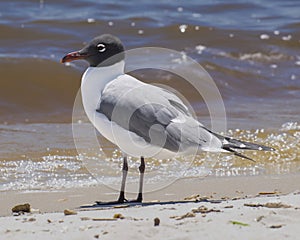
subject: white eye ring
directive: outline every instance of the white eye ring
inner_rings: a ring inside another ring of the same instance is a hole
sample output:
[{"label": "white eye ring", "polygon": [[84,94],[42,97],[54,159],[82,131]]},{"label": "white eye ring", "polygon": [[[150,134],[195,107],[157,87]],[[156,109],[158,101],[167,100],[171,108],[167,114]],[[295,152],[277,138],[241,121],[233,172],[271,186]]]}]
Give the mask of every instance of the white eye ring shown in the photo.
[{"label": "white eye ring", "polygon": [[97,48],[99,52],[104,52],[106,49],[104,44],[99,44],[98,43]]}]

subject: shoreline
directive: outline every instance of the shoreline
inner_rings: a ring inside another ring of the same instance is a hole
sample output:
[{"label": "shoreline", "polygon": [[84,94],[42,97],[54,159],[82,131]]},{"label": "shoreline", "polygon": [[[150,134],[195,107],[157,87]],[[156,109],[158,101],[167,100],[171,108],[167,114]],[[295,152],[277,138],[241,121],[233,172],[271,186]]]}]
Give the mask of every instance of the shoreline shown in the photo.
[{"label": "shoreline", "polygon": [[[162,189],[150,192],[144,194],[144,202],[159,201],[179,201],[193,195],[198,195],[201,197],[206,197],[212,199],[235,199],[259,196],[259,193],[274,193],[270,195],[283,195],[298,191],[300,190],[299,184],[300,180],[300,174],[288,174],[284,175],[271,175],[249,176],[221,177],[192,178],[182,179],[178,180],[169,186]],[[115,200],[118,196],[118,191],[109,188],[103,185],[96,186],[73,188],[68,189],[23,191],[13,191],[1,192],[1,205],[0,216],[10,216],[12,207],[19,204],[30,203],[32,208],[37,209],[42,213],[57,212],[62,211],[67,208],[70,209],[75,209],[82,205],[88,204],[92,204],[96,201],[108,201]],[[127,199],[135,199],[136,193],[126,193]]]}]

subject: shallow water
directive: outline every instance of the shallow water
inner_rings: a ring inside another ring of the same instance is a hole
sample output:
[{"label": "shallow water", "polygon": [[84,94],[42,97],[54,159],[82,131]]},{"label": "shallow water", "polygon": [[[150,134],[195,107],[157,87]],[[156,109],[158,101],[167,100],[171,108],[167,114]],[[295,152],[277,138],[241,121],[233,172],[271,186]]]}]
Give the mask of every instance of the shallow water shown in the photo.
[{"label": "shallow water", "polygon": [[[88,172],[75,148],[72,136],[71,125],[73,103],[80,84],[80,78],[87,64],[80,62],[75,62],[66,67],[58,62],[65,53],[81,48],[85,42],[102,33],[110,33],[119,36],[127,49],[146,46],[165,47],[182,52],[182,59],[173,59],[177,63],[184,62],[185,56],[191,57],[201,64],[214,79],[222,95],[226,109],[229,135],[275,147],[278,151],[274,153],[245,153],[257,160],[256,164],[226,155],[221,156],[211,174],[218,176],[270,174],[278,174],[300,172],[299,146],[300,92],[300,56],[299,52],[300,40],[300,1],[265,1],[259,0],[250,2],[240,1],[191,1],[187,3],[176,1],[162,1],[158,3],[143,1],[133,1],[128,2],[84,0],[68,1],[15,1],[0,1],[0,113],[1,119],[0,134],[1,138],[0,161],[0,190],[25,189],[56,188],[95,184],[95,180]],[[146,82],[154,82],[180,89],[180,93],[188,100],[202,123],[210,125],[209,113],[201,97],[175,77],[165,72],[156,71],[134,73]],[[155,174],[148,174],[148,183],[159,181],[167,176],[201,176],[203,163],[200,156],[187,173],[175,172],[182,166],[191,166],[180,159],[168,164],[148,159],[147,168]],[[96,156],[87,139],[82,151],[111,164],[118,169],[108,173],[105,181],[118,185],[120,161],[112,153],[116,151],[114,146],[103,140],[103,149],[107,154],[106,161],[102,156]],[[129,181],[137,181],[137,172],[134,170]],[[144,56],[140,56],[140,61],[148,61]],[[132,161],[132,166],[137,166],[136,162]]]},{"label": "shallow water", "polygon": [[[118,190],[121,172],[120,152],[112,145],[102,137],[98,136],[102,149],[95,148],[93,140],[88,133],[92,126],[88,123],[77,123],[85,134],[81,135],[77,142],[81,142],[80,148],[75,148],[72,136],[72,125],[67,123],[52,123],[48,124],[23,124],[1,125],[0,130],[2,137],[0,143],[2,147],[0,153],[0,184],[0,191],[20,189],[25,190],[52,189],[58,189],[67,187],[86,186],[98,184],[105,184]],[[209,174],[217,177],[226,176],[299,173],[300,169],[299,155],[300,151],[300,126],[296,123],[285,123],[276,131],[263,129],[249,130],[232,129],[227,132],[227,136],[233,136],[237,138],[267,145],[276,148],[276,152],[244,152],[247,156],[253,158],[255,162],[237,158],[227,154],[213,155],[201,154],[194,159],[188,158],[179,158],[162,161],[148,158],[146,163],[147,175],[146,181],[148,190],[157,189],[158,182],[163,187],[171,183],[179,177],[204,177]],[[128,183],[136,183],[127,189],[135,190],[138,177],[138,160],[129,158],[129,176]]]}]

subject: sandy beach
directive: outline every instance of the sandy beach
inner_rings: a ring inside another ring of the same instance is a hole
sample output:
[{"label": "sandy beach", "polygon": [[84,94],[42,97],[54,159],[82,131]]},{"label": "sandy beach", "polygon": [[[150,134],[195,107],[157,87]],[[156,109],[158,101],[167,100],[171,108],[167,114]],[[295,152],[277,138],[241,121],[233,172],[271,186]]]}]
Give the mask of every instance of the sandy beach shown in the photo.
[{"label": "sandy beach", "polygon": [[[199,239],[199,237],[207,239],[295,239],[299,236],[300,208],[299,175],[284,175],[280,176],[265,176],[220,178],[188,179],[178,181],[169,187],[156,192],[145,194],[145,205],[139,204],[135,205],[125,204],[115,207],[102,207],[92,206],[95,200],[105,201],[113,199],[118,195],[110,190],[100,186],[88,188],[43,192],[10,192],[2,193],[0,227],[0,239],[32,239],[33,235],[37,239],[135,239]],[[32,212],[13,216],[11,210],[15,204],[30,203]],[[68,208],[73,215],[65,215],[64,212]],[[127,198],[135,198],[132,193]],[[158,226],[153,226],[155,221]]]}]

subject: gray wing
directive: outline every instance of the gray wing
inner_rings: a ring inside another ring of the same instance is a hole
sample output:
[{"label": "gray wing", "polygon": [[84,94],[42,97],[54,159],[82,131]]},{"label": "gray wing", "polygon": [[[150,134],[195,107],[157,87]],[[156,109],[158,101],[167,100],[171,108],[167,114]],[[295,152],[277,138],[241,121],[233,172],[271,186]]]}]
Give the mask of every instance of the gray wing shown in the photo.
[{"label": "gray wing", "polygon": [[147,84],[139,84],[135,82],[114,81],[107,86],[102,93],[100,106],[96,111],[103,114],[110,120],[128,130],[135,133],[149,143],[162,147],[171,151],[180,151],[189,147],[206,145],[214,136],[206,130],[202,128],[202,125],[196,120],[191,117],[187,107],[183,103],[177,96],[163,89]]}]

